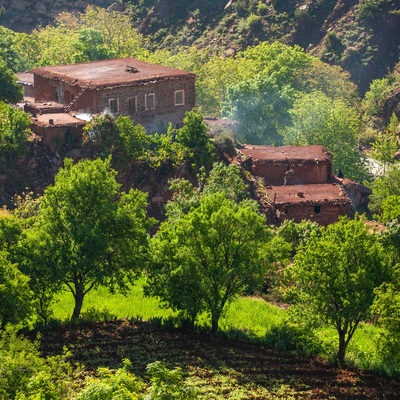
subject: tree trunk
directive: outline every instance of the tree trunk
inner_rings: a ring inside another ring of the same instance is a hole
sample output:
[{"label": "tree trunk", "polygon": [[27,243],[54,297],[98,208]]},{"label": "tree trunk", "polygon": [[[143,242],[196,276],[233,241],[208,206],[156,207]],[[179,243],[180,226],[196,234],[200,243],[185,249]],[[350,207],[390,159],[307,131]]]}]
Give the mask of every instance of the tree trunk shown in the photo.
[{"label": "tree trunk", "polygon": [[346,343],[345,336],[346,336],[344,332],[338,332],[339,334],[339,346],[337,356],[337,358],[339,365],[343,365],[347,346],[348,344],[348,340]]},{"label": "tree trunk", "polygon": [[220,315],[220,312],[216,311],[214,312],[212,312],[212,324],[211,333],[215,335],[218,331],[218,327]]},{"label": "tree trunk", "polygon": [[84,295],[84,287],[82,284],[78,284],[76,285],[75,286],[75,295],[74,293],[75,304],[72,316],[72,318],[70,319],[74,320],[78,319],[80,315],[83,303]]}]

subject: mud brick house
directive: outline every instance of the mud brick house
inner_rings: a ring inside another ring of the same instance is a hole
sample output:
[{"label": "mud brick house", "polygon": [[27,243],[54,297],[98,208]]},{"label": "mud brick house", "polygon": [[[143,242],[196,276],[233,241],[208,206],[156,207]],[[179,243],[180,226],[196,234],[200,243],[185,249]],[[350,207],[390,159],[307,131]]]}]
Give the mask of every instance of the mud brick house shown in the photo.
[{"label": "mud brick house", "polygon": [[239,149],[240,163],[244,168],[263,181],[272,210],[272,223],[281,224],[286,218],[299,222],[305,219],[315,221],[322,225],[326,225],[337,221],[339,216],[348,215],[360,207],[371,192],[368,188],[347,179],[341,179],[332,175],[332,163],[331,154],[321,145],[309,146],[286,146],[276,147],[247,145]]},{"label": "mud brick house", "polygon": [[44,114],[38,114],[31,118],[32,122],[31,128],[37,135],[41,136],[43,142],[50,153],[56,153],[61,145],[66,141],[70,140],[72,141],[79,140],[82,134],[82,128],[86,125],[86,121],[79,119],[68,113],[46,113]]},{"label": "mud brick house", "polygon": [[137,123],[144,125],[149,131],[154,131],[171,123],[175,127],[179,127],[186,112],[195,106],[195,75],[189,72],[148,63],[130,58],[98,61],[71,65],[40,67],[33,69],[35,102],[53,102],[61,104],[66,112],[75,111],[91,114],[96,114],[108,111],[116,117],[120,115],[129,116]]}]

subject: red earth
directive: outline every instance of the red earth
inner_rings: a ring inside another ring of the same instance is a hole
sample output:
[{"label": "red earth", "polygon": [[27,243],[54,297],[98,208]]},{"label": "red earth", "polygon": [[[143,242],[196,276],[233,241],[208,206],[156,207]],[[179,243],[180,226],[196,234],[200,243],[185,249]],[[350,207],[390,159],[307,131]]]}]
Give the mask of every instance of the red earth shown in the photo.
[{"label": "red earth", "polygon": [[[159,326],[145,322],[121,320],[108,322],[86,323],[48,327],[42,330],[40,338],[41,348],[44,355],[52,355],[61,354],[65,346],[70,349],[72,356],[71,361],[83,363],[89,371],[101,366],[115,368],[120,367],[122,359],[127,358],[131,360],[134,374],[144,377],[146,365],[157,360],[163,361],[170,367],[180,366],[185,374],[200,374],[203,381],[212,379],[212,374],[234,374],[237,385],[247,385],[269,389],[278,382],[291,388],[294,398],[303,399],[400,399],[400,382],[390,378],[358,370],[344,369],[329,365],[316,357],[303,357],[287,352],[281,352],[249,341],[232,339],[222,336],[213,336],[209,334]],[[247,397],[254,400],[259,397]]]}]

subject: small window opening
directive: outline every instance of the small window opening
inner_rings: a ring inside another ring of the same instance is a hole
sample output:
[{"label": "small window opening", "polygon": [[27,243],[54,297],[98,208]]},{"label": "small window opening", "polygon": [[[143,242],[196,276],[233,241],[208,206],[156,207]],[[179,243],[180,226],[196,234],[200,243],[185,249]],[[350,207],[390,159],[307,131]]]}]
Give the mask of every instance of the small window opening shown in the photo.
[{"label": "small window opening", "polygon": [[111,114],[118,114],[119,112],[119,103],[118,99],[109,99],[109,109]]},{"label": "small window opening", "polygon": [[155,94],[153,93],[151,94],[147,94],[145,97],[145,102],[146,110],[150,110],[155,109]]},{"label": "small window opening", "polygon": [[131,114],[137,111],[137,96],[133,97],[135,98],[128,98],[128,112]]},{"label": "small window opening", "polygon": [[314,205],[314,213],[317,214],[321,212],[321,207],[320,205],[316,205],[315,207]]},{"label": "small window opening", "polygon": [[178,90],[174,92],[175,100],[175,106],[184,105],[185,103],[185,101],[184,90]]}]

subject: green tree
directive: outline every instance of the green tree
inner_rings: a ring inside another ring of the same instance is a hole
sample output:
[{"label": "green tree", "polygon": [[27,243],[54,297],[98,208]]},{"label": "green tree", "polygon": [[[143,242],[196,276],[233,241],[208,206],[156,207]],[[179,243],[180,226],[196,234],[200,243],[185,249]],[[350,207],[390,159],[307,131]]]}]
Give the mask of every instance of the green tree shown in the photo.
[{"label": "green tree", "polygon": [[157,296],[175,310],[179,310],[194,323],[199,312],[206,311],[211,315],[212,332],[217,333],[219,320],[227,303],[247,288],[259,284],[266,272],[266,268],[263,250],[271,235],[265,226],[265,220],[255,209],[254,203],[247,201],[238,204],[227,198],[223,192],[202,197],[198,207],[176,220],[167,221],[161,224],[160,229],[151,241],[153,260],[149,273],[147,293]]},{"label": "green tree", "polygon": [[4,60],[0,56],[0,102],[16,103],[22,99],[23,93],[23,89],[21,85],[17,84],[17,79],[14,73],[7,66]]},{"label": "green tree", "polygon": [[391,91],[391,82],[390,78],[374,79],[370,85],[369,91],[366,92],[362,101],[362,107],[364,119],[368,122],[372,122],[379,129],[383,129],[382,122],[381,113],[386,100],[389,96]]},{"label": "green tree", "polygon": [[190,162],[199,169],[202,165],[207,169],[211,169],[212,163],[215,157],[215,150],[210,138],[207,133],[209,129],[204,122],[203,117],[199,112],[193,110],[188,112],[183,120],[183,127],[177,130],[176,135],[176,141],[185,147],[190,150],[189,162]]},{"label": "green tree", "polygon": [[[304,321],[326,324],[335,328],[338,335],[338,346],[337,359],[339,363],[343,365],[347,347],[360,323],[369,317],[371,306],[375,298],[374,290],[382,284],[389,276],[381,244],[376,234],[370,233],[364,219],[359,219],[357,215],[352,221],[346,218],[340,219],[338,223],[330,225],[323,230],[320,237],[314,235],[302,246],[297,251],[294,264],[286,269],[287,277],[293,285],[288,292],[293,296],[292,300],[296,304],[295,308],[300,314]],[[310,315],[314,316],[312,321],[310,321]]]},{"label": "green tree", "polygon": [[303,94],[295,101],[293,109],[290,112],[293,125],[284,130],[285,143],[289,145],[310,145],[317,144],[324,145],[332,154],[333,167],[334,171],[341,170],[348,177],[360,181],[366,177],[366,169],[363,157],[356,149],[361,126],[359,116],[356,110],[340,100],[332,100],[321,92],[315,92],[308,94]]},{"label": "green tree", "polygon": [[384,200],[390,196],[400,196],[400,163],[397,163],[387,168],[385,175],[377,178],[370,184],[373,193],[369,197],[369,206],[370,210],[373,214],[380,215],[382,212],[382,208]]},{"label": "green tree", "polygon": [[398,137],[399,131],[399,121],[396,115],[393,113],[390,120],[388,125],[384,132],[379,133],[372,144],[371,152],[371,156],[382,162],[383,166],[383,174],[385,174],[386,169],[389,164],[394,164],[396,161],[394,157],[396,152],[399,147]]},{"label": "green tree", "polygon": [[87,28],[79,31],[79,37],[78,41],[74,43],[74,46],[77,51],[73,56],[74,63],[86,62],[106,59],[113,58],[114,54],[105,47],[103,35],[100,31],[91,28]]},{"label": "green tree", "polygon": [[112,289],[116,287],[123,291],[127,288],[127,280],[132,280],[143,267],[148,254],[148,222],[146,218],[146,194],[132,189],[129,193],[118,194],[120,185],[115,181],[116,172],[110,169],[110,160],[83,161],[73,165],[71,160],[66,159],[64,168],[59,171],[55,178],[55,184],[47,188],[41,201],[37,225],[32,229],[37,229],[47,249],[44,253],[44,265],[51,265],[51,271],[45,270],[44,274],[51,273],[50,277],[53,282],[58,282],[61,288],[64,284],[73,295],[75,302],[72,319],[79,317],[85,295],[94,288],[102,284]]},{"label": "green tree", "polygon": [[3,329],[8,324],[16,324],[21,322],[30,315],[31,298],[31,294],[28,282],[28,277],[20,272],[17,265],[11,262],[9,253],[0,250],[0,328]]},{"label": "green tree", "polygon": [[225,108],[225,112],[230,117],[238,121],[239,125],[237,129],[238,139],[243,142],[253,144],[276,145],[282,144],[281,129],[288,124],[290,120],[289,111],[292,106],[294,91],[289,85],[279,86],[275,76],[269,76],[262,73],[251,78],[240,81],[236,84],[229,87]]},{"label": "green tree", "polygon": [[373,312],[378,317],[376,325],[382,328],[379,335],[376,340],[377,341],[378,355],[382,360],[387,370],[391,372],[398,370],[400,357],[400,295],[399,278],[398,275],[396,281],[393,283],[386,283],[376,290],[376,297],[373,306]]},{"label": "green tree", "polygon": [[296,253],[297,249],[300,245],[304,245],[311,236],[315,234],[315,235],[319,236],[320,232],[320,225],[314,222],[308,220],[304,220],[300,223],[296,223],[292,220],[286,219],[282,224],[277,230],[277,236],[283,239],[287,243],[291,245],[291,256],[293,257]]},{"label": "green tree", "polygon": [[238,203],[241,201],[250,197],[248,187],[243,178],[242,171],[238,166],[231,164],[227,166],[222,163],[214,163],[212,169],[207,177],[204,168],[200,170],[198,177],[198,187],[196,187],[187,180],[179,178],[170,180],[170,188],[173,192],[173,199],[166,204],[166,214],[169,220],[178,218],[199,206],[201,197],[216,193],[222,193],[228,198]]},{"label": "green tree", "polygon": [[0,172],[4,172],[6,168],[15,163],[17,158],[24,154],[27,150],[27,138],[30,132],[29,127],[31,122],[28,114],[19,109],[15,109],[10,105],[0,101]]}]

